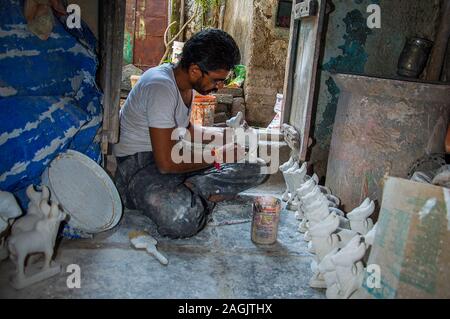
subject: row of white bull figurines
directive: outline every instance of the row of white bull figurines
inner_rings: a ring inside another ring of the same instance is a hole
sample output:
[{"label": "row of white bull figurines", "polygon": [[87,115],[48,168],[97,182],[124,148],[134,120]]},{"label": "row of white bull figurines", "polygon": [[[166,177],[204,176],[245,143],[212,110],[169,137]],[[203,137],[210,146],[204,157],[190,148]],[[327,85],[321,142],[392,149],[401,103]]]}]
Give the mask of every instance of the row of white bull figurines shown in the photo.
[{"label": "row of white bull figurines", "polygon": [[283,174],[287,187],[282,199],[297,210],[296,215],[297,219],[301,220],[298,231],[304,234],[304,238],[308,243],[308,250],[315,255],[311,265],[313,275],[309,283],[312,288],[327,288],[326,296],[331,299],[347,299],[355,296],[356,291],[362,286],[365,270],[364,264],[368,257],[369,248],[373,243],[376,229],[370,216],[374,213],[375,203],[368,198],[364,200],[361,205],[345,215],[339,208],[340,200],[326,187],[318,185],[319,179],[315,173],[312,177],[307,175],[307,162],[300,165],[292,156],[289,161],[279,167]]},{"label": "row of white bull figurines", "polygon": [[[52,262],[55,243],[61,221],[66,220],[67,214],[61,210],[56,202],[51,202],[49,189],[43,185],[41,191],[36,191],[33,185],[30,185],[26,191],[27,196],[30,200],[27,209],[27,214],[21,217],[22,212],[15,198],[11,193],[0,191],[0,216],[3,220],[7,220],[7,225],[0,230],[0,261],[7,258],[9,251],[9,256],[16,267],[16,273],[11,280],[11,284],[17,289],[21,289],[38,282],[58,274],[61,270],[60,266]],[[43,267],[40,269],[34,269],[27,272],[32,274],[26,275],[25,268],[37,268],[33,265],[42,254],[45,256]]]}]

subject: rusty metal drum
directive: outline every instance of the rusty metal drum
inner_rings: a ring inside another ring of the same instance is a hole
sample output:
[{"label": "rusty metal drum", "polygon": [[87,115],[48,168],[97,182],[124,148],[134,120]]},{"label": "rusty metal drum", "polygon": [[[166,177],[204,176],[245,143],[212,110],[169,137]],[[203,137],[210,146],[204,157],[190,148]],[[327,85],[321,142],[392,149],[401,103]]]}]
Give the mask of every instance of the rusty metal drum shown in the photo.
[{"label": "rusty metal drum", "polygon": [[446,85],[387,79],[345,74],[338,74],[333,77],[341,91],[334,126],[328,162],[326,184],[341,200],[346,212],[360,205],[366,196],[381,203],[383,180],[384,175],[406,178],[409,170],[415,161],[427,155],[444,153],[445,136],[450,114],[450,86]]}]

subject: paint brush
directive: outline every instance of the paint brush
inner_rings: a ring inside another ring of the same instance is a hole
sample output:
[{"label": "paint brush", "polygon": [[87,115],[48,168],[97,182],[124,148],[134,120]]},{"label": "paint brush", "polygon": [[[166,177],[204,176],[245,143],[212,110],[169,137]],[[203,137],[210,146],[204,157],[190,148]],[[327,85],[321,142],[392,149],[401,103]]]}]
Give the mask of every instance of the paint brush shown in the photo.
[{"label": "paint brush", "polygon": [[156,248],[157,242],[151,235],[144,231],[131,231],[128,235],[129,239],[133,246],[137,249],[145,249],[149,253],[155,257],[161,264],[165,265],[169,264],[167,258],[160,253]]}]

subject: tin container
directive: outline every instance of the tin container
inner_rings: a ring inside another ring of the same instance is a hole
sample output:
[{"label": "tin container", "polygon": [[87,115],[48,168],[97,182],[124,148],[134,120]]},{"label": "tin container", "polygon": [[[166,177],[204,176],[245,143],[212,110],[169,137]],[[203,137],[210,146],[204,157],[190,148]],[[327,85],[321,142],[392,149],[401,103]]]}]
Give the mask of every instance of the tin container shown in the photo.
[{"label": "tin container", "polygon": [[407,41],[400,57],[398,64],[398,75],[405,77],[414,78],[418,78],[423,71],[427,63],[429,55],[433,46],[433,42],[425,39],[419,38],[411,38],[407,40]]},{"label": "tin container", "polygon": [[217,106],[217,100],[215,96],[209,95],[206,96],[198,95],[194,97],[192,107],[191,118],[191,122],[198,125],[205,126],[213,126],[214,122],[214,118],[215,110]]},{"label": "tin container", "polygon": [[253,214],[251,232],[251,240],[256,244],[269,245],[277,243],[278,226],[280,218],[281,205],[281,201],[274,197],[257,197],[253,204]]}]

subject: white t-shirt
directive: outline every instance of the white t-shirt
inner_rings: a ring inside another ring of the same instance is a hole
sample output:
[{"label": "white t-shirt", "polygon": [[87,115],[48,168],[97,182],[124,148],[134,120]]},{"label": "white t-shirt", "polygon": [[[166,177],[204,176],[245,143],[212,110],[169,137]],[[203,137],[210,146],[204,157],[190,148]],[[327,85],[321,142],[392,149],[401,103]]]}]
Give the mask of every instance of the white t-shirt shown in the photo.
[{"label": "white t-shirt", "polygon": [[165,64],[150,69],[145,72],[131,91],[123,107],[120,112],[120,139],[118,144],[114,145],[113,152],[115,156],[121,157],[138,153],[152,151],[152,148],[149,131],[149,127],[158,128],[187,128],[189,124],[191,108],[185,105],[176,83],[173,71],[173,65],[169,64]]}]

